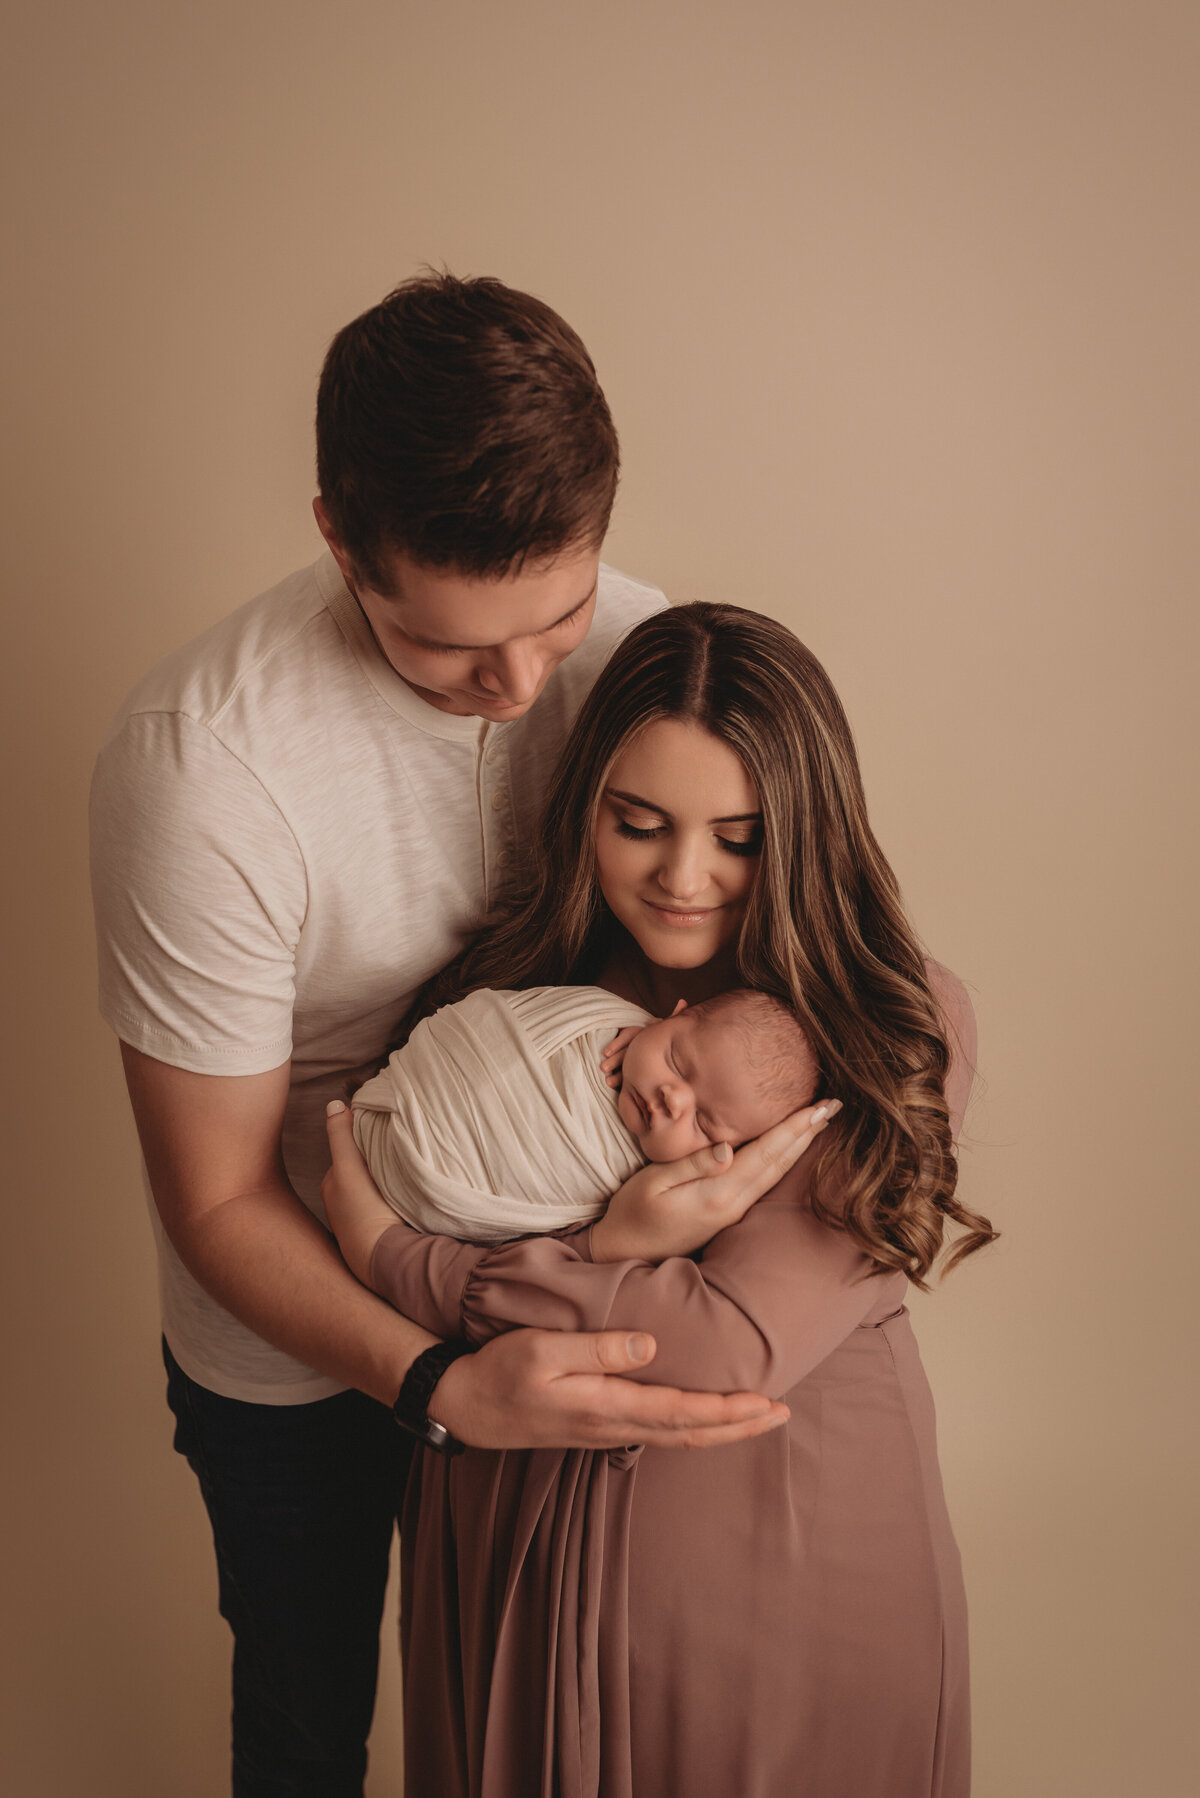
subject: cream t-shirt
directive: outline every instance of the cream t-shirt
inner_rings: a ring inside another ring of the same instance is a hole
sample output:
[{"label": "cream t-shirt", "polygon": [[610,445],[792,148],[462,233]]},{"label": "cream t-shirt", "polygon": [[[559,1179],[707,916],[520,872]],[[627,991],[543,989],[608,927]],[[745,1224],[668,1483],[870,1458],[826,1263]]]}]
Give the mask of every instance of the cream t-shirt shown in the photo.
[{"label": "cream t-shirt", "polygon": [[[529,846],[547,781],[577,709],[615,645],[632,626],[666,604],[661,593],[602,565],[595,618],[585,642],[555,670],[532,711],[510,725],[452,716],[422,702],[385,660],[328,553],[165,659],[133,690],[100,751],[91,794],[92,853],[102,1014],[121,1039],[157,1060],[209,1075],[255,1074],[292,1061],[282,1148],[288,1175],[304,1203],[319,1217],[326,1101],[375,1072],[397,1022],[421,983],[453,956]],[[165,1335],[184,1370],[214,1392],[259,1402],[306,1403],[340,1387],[262,1341],[209,1297],[183,1268],[155,1214]]]}]

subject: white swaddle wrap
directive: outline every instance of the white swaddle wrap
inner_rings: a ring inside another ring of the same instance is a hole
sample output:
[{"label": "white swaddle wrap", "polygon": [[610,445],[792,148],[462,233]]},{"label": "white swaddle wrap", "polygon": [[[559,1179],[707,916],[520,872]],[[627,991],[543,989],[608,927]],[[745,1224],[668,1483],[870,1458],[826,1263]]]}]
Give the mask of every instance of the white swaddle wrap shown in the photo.
[{"label": "white swaddle wrap", "polygon": [[408,1042],[353,1098],[355,1136],[382,1193],[402,1219],[422,1230],[482,1243],[559,1229],[595,1218],[617,1187],[645,1162],[636,1141],[619,1117],[615,1092],[608,1087],[599,1065],[604,1046],[623,1026],[654,1021],[642,1008],[595,987],[543,987],[517,992],[479,991],[419,1022]]}]

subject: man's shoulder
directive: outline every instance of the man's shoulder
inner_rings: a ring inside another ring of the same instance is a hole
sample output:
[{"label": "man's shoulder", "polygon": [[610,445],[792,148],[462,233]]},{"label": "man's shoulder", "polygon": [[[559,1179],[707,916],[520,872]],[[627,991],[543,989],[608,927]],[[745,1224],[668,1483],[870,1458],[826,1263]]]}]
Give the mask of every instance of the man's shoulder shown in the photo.
[{"label": "man's shoulder", "polygon": [[322,557],[314,564],[297,571],[221,619],[194,638],[168,653],[137,682],[119,709],[112,726],[114,732],[137,713],[173,713],[203,725],[212,725],[249,680],[263,680],[273,685],[286,680],[289,666],[306,660],[314,627],[327,620],[328,557]]},{"label": "man's shoulder", "polygon": [[596,609],[591,627],[584,642],[558,670],[578,692],[579,698],[588,691],[615,648],[635,626],[667,606],[669,601],[659,589],[602,563],[600,569]]},{"label": "man's shoulder", "polygon": [[665,608],[669,604],[665,594],[653,585],[639,580],[602,562],[600,568],[596,615],[592,631],[600,627],[613,636],[614,643],[645,618]]}]

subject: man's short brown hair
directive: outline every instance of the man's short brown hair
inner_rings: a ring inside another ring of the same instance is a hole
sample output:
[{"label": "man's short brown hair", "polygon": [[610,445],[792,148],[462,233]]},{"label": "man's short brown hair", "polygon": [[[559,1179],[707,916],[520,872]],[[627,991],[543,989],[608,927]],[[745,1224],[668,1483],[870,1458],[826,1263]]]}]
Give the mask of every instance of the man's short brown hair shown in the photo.
[{"label": "man's short brown hair", "polygon": [[462,280],[448,274],[428,274],[408,280],[335,336],[322,369],[317,400],[317,470],[320,493],[337,535],[365,583],[386,595],[390,587],[384,556],[400,549],[422,565],[495,578],[570,548],[598,546],[608,525],[617,483],[619,456],[616,432],[590,357],[576,333],[546,303],[489,278]]}]

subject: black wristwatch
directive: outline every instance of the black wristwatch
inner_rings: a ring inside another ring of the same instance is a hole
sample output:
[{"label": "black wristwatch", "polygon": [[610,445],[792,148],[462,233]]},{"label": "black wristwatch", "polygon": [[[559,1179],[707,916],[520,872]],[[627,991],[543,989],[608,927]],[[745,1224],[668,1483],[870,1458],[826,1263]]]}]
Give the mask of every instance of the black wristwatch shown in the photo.
[{"label": "black wristwatch", "polygon": [[428,1417],[427,1407],[436,1385],[449,1366],[462,1355],[474,1352],[472,1345],[462,1340],[438,1342],[421,1353],[411,1365],[393,1407],[393,1413],[398,1424],[436,1452],[449,1456],[463,1452],[465,1445],[452,1436],[445,1426]]}]

